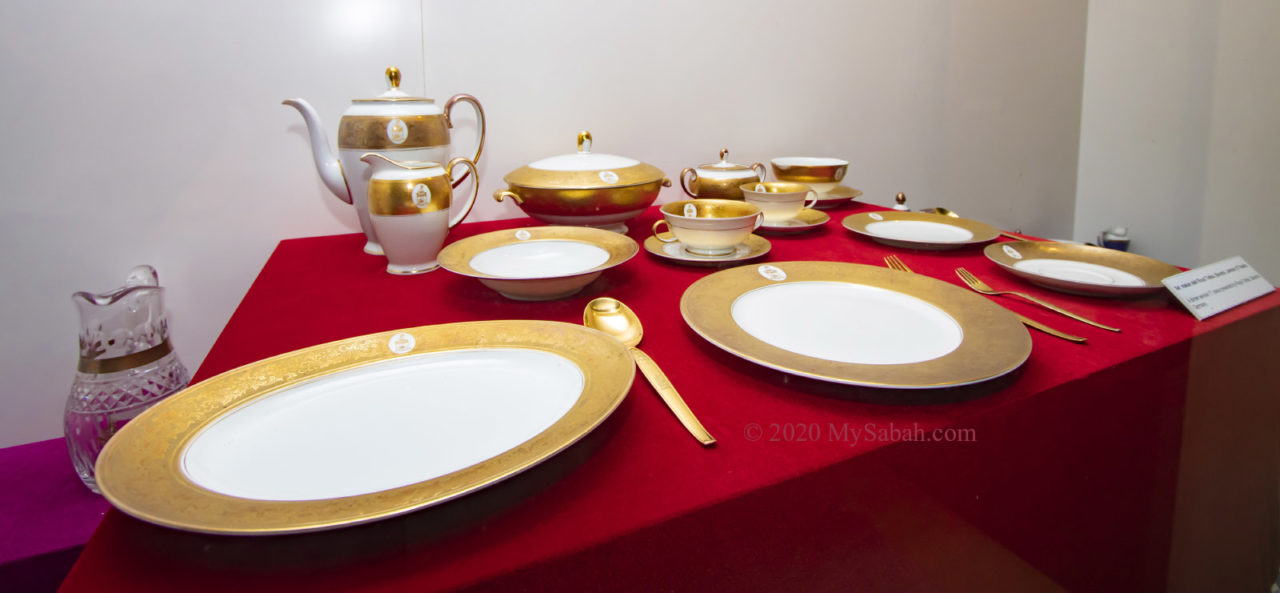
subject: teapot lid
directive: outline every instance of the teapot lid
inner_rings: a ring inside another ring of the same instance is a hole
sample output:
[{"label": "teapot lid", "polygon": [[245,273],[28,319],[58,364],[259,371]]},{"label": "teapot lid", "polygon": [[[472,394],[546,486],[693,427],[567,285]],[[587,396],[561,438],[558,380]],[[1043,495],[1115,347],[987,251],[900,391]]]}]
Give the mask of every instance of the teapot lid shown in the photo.
[{"label": "teapot lid", "polygon": [[399,87],[401,80],[401,73],[397,67],[391,66],[386,69],[385,74],[388,86],[388,90],[375,98],[367,99],[354,99],[352,103],[379,102],[421,102],[434,103],[434,99],[421,97],[414,97],[403,91]]}]

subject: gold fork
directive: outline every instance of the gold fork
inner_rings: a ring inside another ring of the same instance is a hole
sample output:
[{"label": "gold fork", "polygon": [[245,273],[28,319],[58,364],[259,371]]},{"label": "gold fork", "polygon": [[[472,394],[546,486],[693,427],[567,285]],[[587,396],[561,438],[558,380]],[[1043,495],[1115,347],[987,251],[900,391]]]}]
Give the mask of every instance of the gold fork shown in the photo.
[{"label": "gold fork", "polygon": [[[1030,319],[1017,313],[1013,313],[1023,324],[1051,335],[1076,343],[1086,343],[1086,338],[1065,333]],[[895,255],[890,255],[884,258],[886,265],[890,268],[901,272],[912,273],[912,270],[899,258]]]},{"label": "gold fork", "polygon": [[997,291],[960,266],[955,272],[965,284],[975,291],[984,294],[993,296],[998,295],[1008,295],[1017,296],[1055,312],[1084,323],[1113,332],[1120,332],[1120,329],[1102,324],[1066,310],[1032,296],[1023,293],[1011,291]]}]

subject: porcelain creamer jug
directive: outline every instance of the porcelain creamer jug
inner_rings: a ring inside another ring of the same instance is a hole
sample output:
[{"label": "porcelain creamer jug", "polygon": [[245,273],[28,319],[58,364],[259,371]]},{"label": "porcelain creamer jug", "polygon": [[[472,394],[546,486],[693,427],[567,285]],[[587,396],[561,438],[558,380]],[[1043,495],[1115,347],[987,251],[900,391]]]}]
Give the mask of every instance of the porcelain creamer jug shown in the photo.
[{"label": "porcelain creamer jug", "polygon": [[[367,153],[361,157],[372,169],[367,198],[370,219],[388,260],[387,272],[400,275],[416,274],[434,270],[439,266],[437,258],[448,232],[465,218],[473,206],[478,192],[478,175],[473,162],[464,157],[455,157],[445,166],[432,162],[395,161],[377,153]],[[471,192],[456,214],[451,216],[452,186],[455,178],[452,171],[462,165],[473,177]]]},{"label": "porcelain creamer jug", "polygon": [[370,222],[366,199],[371,170],[361,159],[362,155],[373,152],[396,160],[443,163],[453,156],[450,137],[452,110],[457,103],[466,102],[475,108],[477,120],[477,142],[470,162],[478,162],[483,149],[485,134],[485,119],[482,107],[474,97],[464,94],[453,95],[442,107],[436,105],[433,99],[410,96],[399,88],[401,76],[398,69],[391,67],[386,72],[389,90],[376,98],[354,100],[344,113],[339,125],[337,158],[333,156],[319,116],[307,102],[301,99],[290,99],[282,102],[297,109],[306,120],[316,167],[324,183],[337,197],[354,206],[367,239],[364,251],[371,254],[383,254],[377,234]]}]

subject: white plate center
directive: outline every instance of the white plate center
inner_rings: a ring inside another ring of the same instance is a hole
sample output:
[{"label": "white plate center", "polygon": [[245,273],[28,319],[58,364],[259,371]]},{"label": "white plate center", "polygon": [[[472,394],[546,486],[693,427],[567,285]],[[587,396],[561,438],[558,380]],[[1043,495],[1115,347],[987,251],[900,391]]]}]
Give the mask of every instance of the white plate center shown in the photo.
[{"label": "white plate center", "polygon": [[481,252],[471,259],[470,266],[479,273],[508,278],[543,278],[567,276],[588,271],[608,261],[610,253],[599,246],[579,241],[555,240],[540,240],[511,243]]},{"label": "white plate center", "polygon": [[288,501],[327,499],[382,491],[442,476],[504,453],[547,429],[570,410],[582,393],[586,381],[580,368],[560,355],[529,349],[476,349],[409,356],[321,378],[262,398],[226,415],[197,434],[181,456],[182,472],[193,482],[214,492],[250,499]]},{"label": "white plate center", "polygon": [[920,242],[931,242],[942,243],[967,241],[974,237],[973,232],[960,227],[936,222],[907,220],[892,220],[872,223],[865,225],[866,231],[877,236],[893,239]]},{"label": "white plate center", "polygon": [[1145,282],[1135,275],[1113,268],[1092,263],[1046,258],[1044,259],[1026,259],[1013,263],[1013,267],[1035,275],[1075,282],[1100,285],[1129,286],[1145,286]]},{"label": "white plate center", "polygon": [[923,300],[887,289],[843,282],[807,281],[772,285],[756,289],[739,296],[731,305],[731,314],[735,322],[747,333],[764,342],[794,353],[837,362],[864,364],[908,364],[935,359],[954,351],[963,342],[963,329],[950,315]]}]

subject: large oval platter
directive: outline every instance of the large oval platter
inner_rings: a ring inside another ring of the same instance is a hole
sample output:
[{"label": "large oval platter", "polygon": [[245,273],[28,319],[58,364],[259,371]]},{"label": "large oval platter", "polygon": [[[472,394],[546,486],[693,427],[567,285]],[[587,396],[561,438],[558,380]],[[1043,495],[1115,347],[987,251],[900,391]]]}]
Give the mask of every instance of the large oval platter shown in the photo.
[{"label": "large oval platter", "polygon": [[1010,372],[1025,362],[1031,352],[1031,336],[1013,314],[977,294],[929,277],[870,266],[837,262],[781,262],[756,266],[743,266],[706,276],[689,287],[681,299],[681,310],[687,325],[714,345],[746,360],[791,374],[837,383],[873,387],[923,389],[959,386],[990,380]]},{"label": "large oval platter", "polygon": [[419,327],[352,338],[283,354],[223,373],[172,396],[130,422],[107,443],[96,465],[98,484],[112,505],[139,519],[173,528],[206,533],[259,535],[314,531],[379,520],[435,505],[499,482],[553,456],[589,433],[609,416],[630,390],[635,368],[625,347],[602,333],[575,325],[543,321],[484,321]]}]

